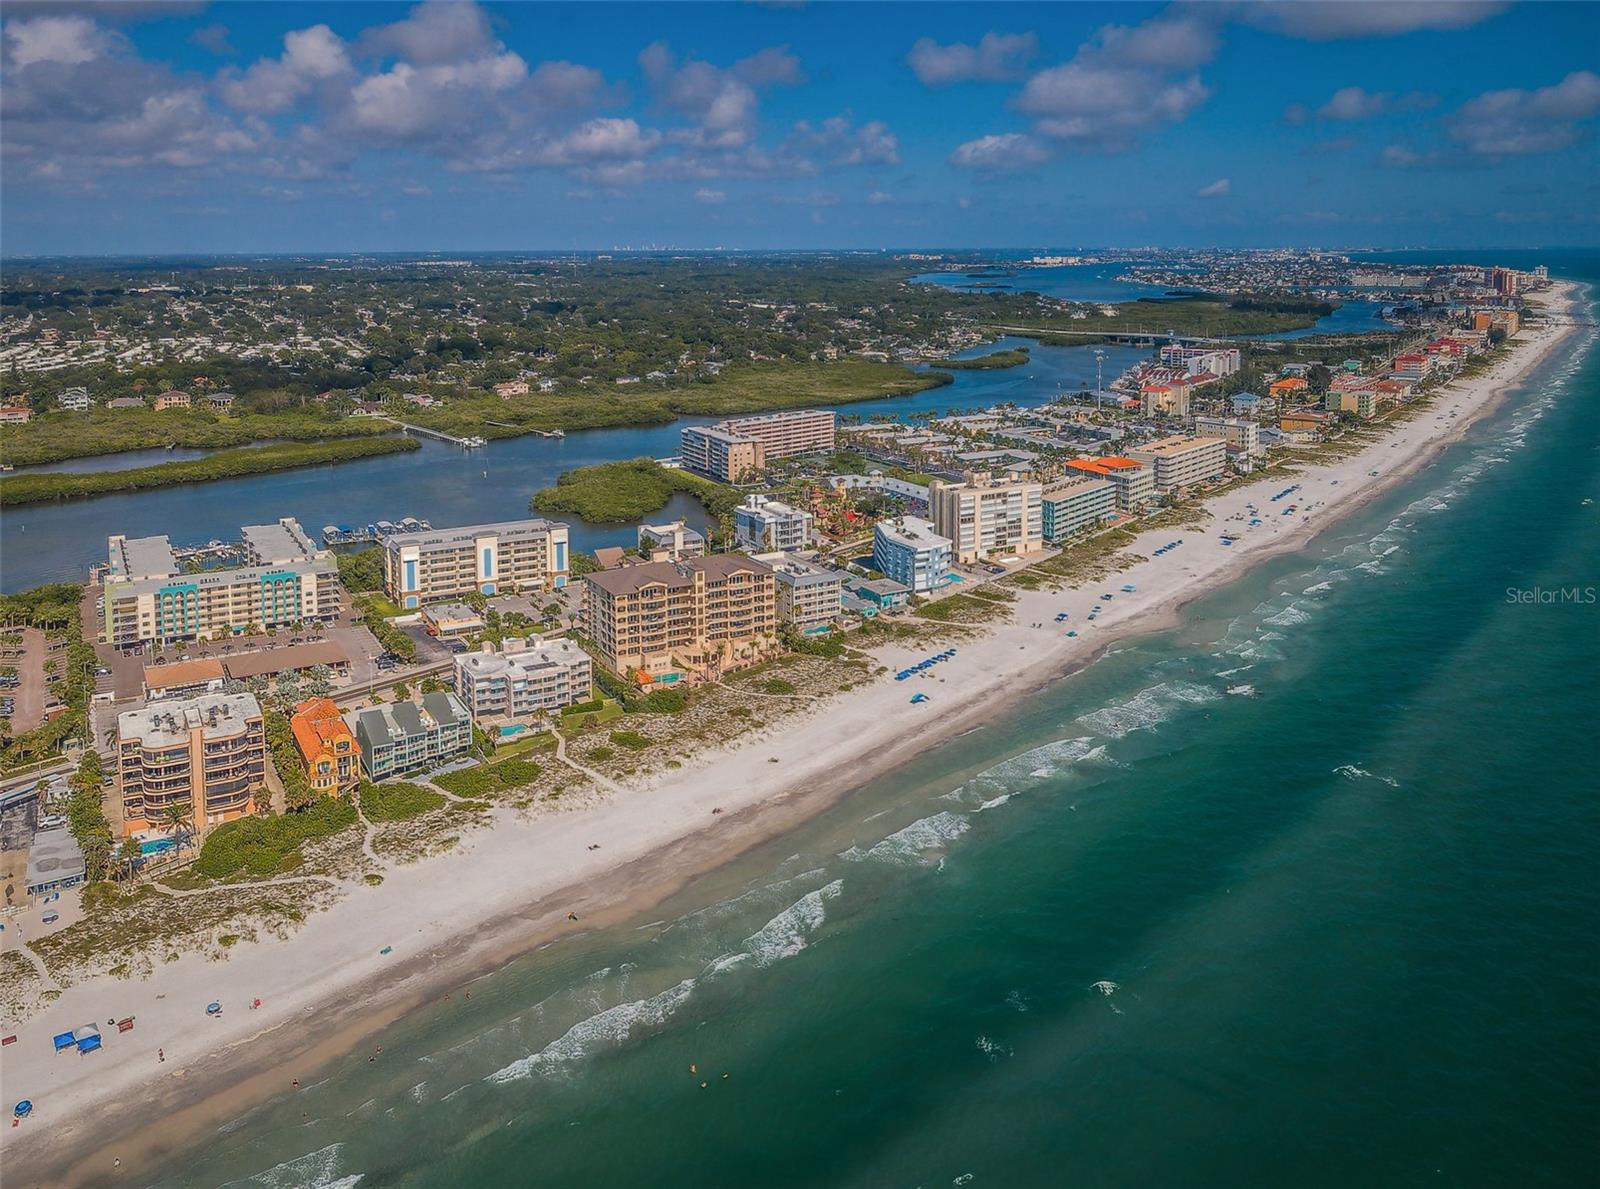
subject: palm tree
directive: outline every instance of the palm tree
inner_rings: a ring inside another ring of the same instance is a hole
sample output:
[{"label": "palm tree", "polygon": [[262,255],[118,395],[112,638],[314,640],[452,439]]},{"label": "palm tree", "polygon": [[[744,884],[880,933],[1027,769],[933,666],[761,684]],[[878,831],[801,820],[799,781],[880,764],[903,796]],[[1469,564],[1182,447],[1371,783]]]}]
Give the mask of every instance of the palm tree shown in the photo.
[{"label": "palm tree", "polygon": [[185,843],[192,834],[192,822],[193,808],[190,802],[181,800],[169,803],[161,812],[161,823],[175,842],[175,850],[181,851]]}]

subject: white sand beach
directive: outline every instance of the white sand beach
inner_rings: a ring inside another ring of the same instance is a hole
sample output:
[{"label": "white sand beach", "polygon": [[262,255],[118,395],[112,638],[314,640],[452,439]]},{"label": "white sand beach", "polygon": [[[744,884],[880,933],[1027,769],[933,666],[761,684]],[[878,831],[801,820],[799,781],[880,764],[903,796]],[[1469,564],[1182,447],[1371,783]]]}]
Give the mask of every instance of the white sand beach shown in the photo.
[{"label": "white sand beach", "polygon": [[[115,1158],[129,1170],[263,1097],[283,1092],[387,1021],[550,939],[632,916],[708,869],[814,813],[882,770],[1004,710],[1011,701],[1086,664],[1118,640],[1172,623],[1180,608],[1268,557],[1302,548],[1315,533],[1429,462],[1573,330],[1563,316],[1556,325],[1518,335],[1515,350],[1487,374],[1450,384],[1424,413],[1389,428],[1377,443],[1346,459],[1235,487],[1207,502],[1213,518],[1204,531],[1161,529],[1143,533],[1130,548],[1147,559],[1078,590],[1019,592],[1011,619],[968,643],[930,679],[895,682],[892,672],[927,655],[928,648],[889,646],[876,651],[891,673],[653,780],[645,790],[610,796],[591,808],[524,821],[507,811],[448,854],[392,870],[378,887],[352,886],[331,909],[312,915],[290,939],[240,943],[223,963],[188,954],[141,981],[101,977],[75,985],[15,1030],[20,1040],[0,1053],[6,1105],[26,1096],[36,1104],[33,1117],[0,1136],[7,1185],[110,1181]],[[51,1034],[133,1014],[138,1026],[89,1057],[51,1052]],[[1575,286],[1559,285],[1536,298],[1558,316],[1575,308]],[[1153,550],[1179,537],[1184,544],[1158,557]],[[1272,503],[1271,495],[1297,484],[1293,498]],[[206,1018],[206,1003],[223,1003],[221,1018]],[[1251,503],[1261,508],[1259,525],[1249,526]],[[932,701],[913,706],[909,695],[921,691]]]}]

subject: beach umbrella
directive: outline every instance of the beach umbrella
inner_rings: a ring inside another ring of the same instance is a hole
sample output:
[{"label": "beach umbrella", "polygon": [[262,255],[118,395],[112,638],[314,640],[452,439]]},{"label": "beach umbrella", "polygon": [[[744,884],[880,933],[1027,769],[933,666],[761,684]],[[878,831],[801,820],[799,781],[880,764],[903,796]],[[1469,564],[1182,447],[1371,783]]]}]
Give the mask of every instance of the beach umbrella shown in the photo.
[{"label": "beach umbrella", "polygon": [[31,1100],[24,1099],[19,1101],[15,1106],[14,1111],[14,1117],[19,1119],[27,1117],[31,1113],[33,1106]]}]

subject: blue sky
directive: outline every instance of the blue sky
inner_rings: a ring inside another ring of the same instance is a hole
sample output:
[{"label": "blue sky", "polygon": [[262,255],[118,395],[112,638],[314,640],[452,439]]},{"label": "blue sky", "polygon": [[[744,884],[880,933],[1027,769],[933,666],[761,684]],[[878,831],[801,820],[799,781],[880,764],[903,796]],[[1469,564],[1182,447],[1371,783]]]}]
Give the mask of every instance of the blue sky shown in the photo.
[{"label": "blue sky", "polygon": [[1243,2],[1200,4],[685,4],[85,3],[14,0],[0,28],[0,154],[5,254],[271,251],[984,246],[1524,246],[1600,244],[1600,7],[1592,4]]}]

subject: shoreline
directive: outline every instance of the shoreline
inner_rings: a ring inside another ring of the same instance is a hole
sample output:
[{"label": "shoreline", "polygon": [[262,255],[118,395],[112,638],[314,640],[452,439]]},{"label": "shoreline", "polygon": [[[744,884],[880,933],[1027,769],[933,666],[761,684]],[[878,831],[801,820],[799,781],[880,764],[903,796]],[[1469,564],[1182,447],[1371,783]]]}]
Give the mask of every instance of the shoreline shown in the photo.
[{"label": "shoreline", "polygon": [[[1077,673],[1127,637],[1172,626],[1184,608],[1270,558],[1292,552],[1429,464],[1570,336],[1573,326],[1551,326],[1491,371],[1440,392],[1428,409],[1349,458],[1311,465],[1288,480],[1301,486],[1301,513],[1268,518],[1229,549],[1216,542],[1216,524],[1284,481],[1268,476],[1210,500],[1208,530],[1148,530],[1129,548],[1143,555],[1170,532],[1190,532],[1184,548],[1072,591],[1017,591],[1014,621],[991,628],[946,667],[950,680],[936,696],[938,718],[909,705],[898,685],[880,680],[646,784],[581,812],[543,818],[527,826],[509,820],[467,837],[456,853],[392,871],[381,888],[357,892],[309,920],[290,940],[252,943],[218,967],[191,955],[135,985],[102,976],[74,986],[22,1028],[24,1044],[6,1052],[7,1083],[36,1101],[35,1127],[10,1131],[0,1145],[17,1181],[109,1182],[183,1148],[197,1133],[277,1094],[404,1013],[548,943],[630,918],[831,805],[904,758],[996,718],[1032,691]],[[141,1028],[98,1054],[92,1073],[63,1074],[43,1051],[49,1033],[107,1014],[106,1000],[120,1005],[136,999]],[[227,1002],[246,1002],[253,990],[268,999],[255,1030],[240,1029],[239,1015],[206,1022],[197,1009],[224,983]],[[1065,606],[1085,633],[1075,640],[1026,628]],[[1105,591],[1136,580],[1140,592],[1105,603],[1099,626],[1085,629],[1082,613]],[[1578,286],[1563,282],[1554,292],[1557,317],[1577,306]],[[890,644],[876,653],[890,667],[927,649]],[[390,938],[405,957],[383,961],[371,952]],[[584,850],[592,838],[605,838],[607,859]],[[158,1073],[154,1052],[159,1042],[174,1050]],[[158,988],[170,989],[183,1006],[157,1004]],[[1030,656],[1020,667],[1008,656],[1011,643]],[[67,1155],[74,1143],[94,1148],[80,1159]],[[715,766],[718,787],[707,789],[706,770]],[[720,820],[706,816],[713,805],[729,807]]]}]

